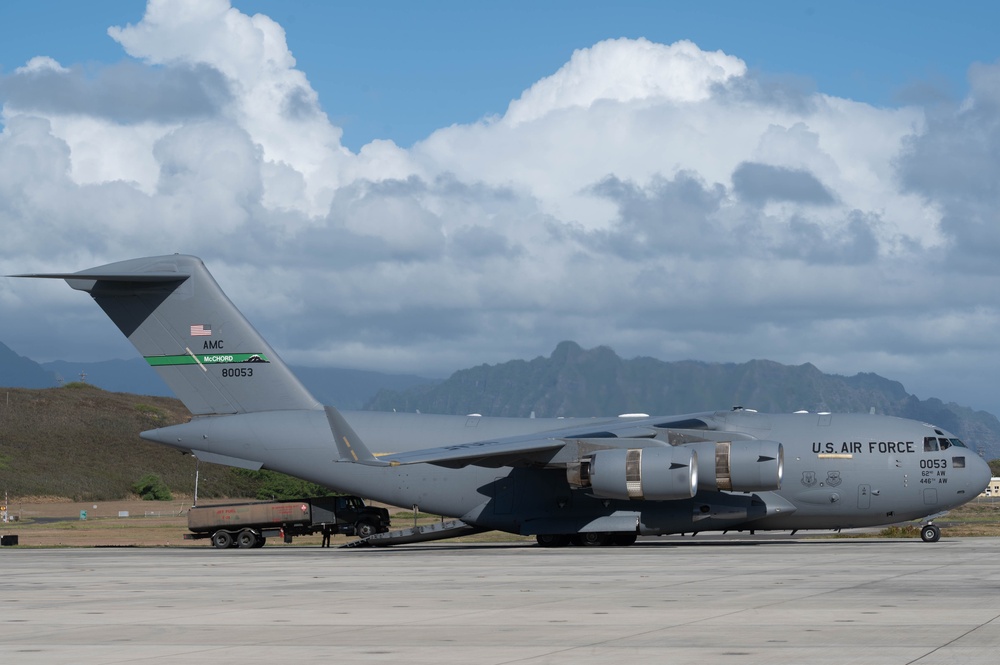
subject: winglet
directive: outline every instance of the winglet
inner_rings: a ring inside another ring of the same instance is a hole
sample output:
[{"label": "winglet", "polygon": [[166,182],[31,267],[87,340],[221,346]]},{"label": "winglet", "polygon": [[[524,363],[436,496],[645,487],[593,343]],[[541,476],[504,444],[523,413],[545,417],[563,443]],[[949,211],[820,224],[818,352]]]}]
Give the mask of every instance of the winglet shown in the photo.
[{"label": "winglet", "polygon": [[338,410],[330,406],[326,406],[325,410],[329,424],[335,440],[340,457],[340,461],[353,462],[373,466],[390,466],[390,463],[378,460],[367,448],[355,432],[343,417]]}]

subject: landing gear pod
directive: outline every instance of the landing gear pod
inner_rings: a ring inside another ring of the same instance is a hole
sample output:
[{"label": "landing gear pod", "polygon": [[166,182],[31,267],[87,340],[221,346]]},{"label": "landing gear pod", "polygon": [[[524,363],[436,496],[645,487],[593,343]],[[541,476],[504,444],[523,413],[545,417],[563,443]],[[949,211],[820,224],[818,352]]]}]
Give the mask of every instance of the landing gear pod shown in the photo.
[{"label": "landing gear pod", "polygon": [[590,488],[595,496],[623,500],[673,500],[691,498],[696,494],[698,483],[698,460],[696,452],[689,448],[667,447],[649,447],[636,449],[613,449],[596,451],[590,459],[589,470]]},{"label": "landing gear pod", "polygon": [[783,447],[780,442],[764,440],[741,440],[730,442],[705,442],[692,446],[698,451],[700,463],[699,487],[703,489],[749,492],[780,490],[783,473]]}]

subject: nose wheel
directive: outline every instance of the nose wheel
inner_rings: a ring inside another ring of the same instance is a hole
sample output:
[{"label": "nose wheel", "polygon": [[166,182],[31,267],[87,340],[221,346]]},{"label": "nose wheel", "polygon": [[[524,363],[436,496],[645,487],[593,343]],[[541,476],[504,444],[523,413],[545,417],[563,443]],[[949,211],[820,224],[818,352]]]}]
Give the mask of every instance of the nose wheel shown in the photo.
[{"label": "nose wheel", "polygon": [[940,540],[941,534],[940,528],[933,524],[927,524],[922,527],[920,533],[921,537],[924,542],[936,542]]}]

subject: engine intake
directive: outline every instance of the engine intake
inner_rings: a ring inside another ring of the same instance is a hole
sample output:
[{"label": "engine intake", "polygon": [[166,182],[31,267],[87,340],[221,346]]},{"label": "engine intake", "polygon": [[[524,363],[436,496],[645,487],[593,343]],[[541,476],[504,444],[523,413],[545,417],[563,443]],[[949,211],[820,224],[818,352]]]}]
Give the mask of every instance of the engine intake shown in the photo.
[{"label": "engine intake", "polygon": [[627,500],[674,500],[694,497],[698,487],[698,455],[693,449],[684,447],[646,447],[634,449],[612,449],[596,451],[589,459],[589,464],[584,460],[585,474],[581,474],[580,485],[590,487],[594,495],[603,498]]}]

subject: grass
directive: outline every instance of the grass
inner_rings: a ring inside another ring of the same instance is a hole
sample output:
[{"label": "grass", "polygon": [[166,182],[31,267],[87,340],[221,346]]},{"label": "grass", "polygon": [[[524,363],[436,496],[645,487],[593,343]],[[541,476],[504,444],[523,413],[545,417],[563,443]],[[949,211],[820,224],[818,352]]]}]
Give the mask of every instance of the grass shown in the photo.
[{"label": "grass", "polygon": [[920,537],[920,527],[917,525],[908,524],[906,525],[894,525],[886,528],[878,532],[878,537],[887,538],[915,538]]},{"label": "grass", "polygon": [[[934,519],[934,523],[942,528],[943,537],[1000,537],[1000,500],[978,498],[971,502],[953,510],[940,517]],[[876,534],[868,533],[843,533],[834,536],[840,538],[860,538],[871,537],[894,538],[920,538],[920,522],[913,522],[885,527]]]},{"label": "grass", "polygon": [[398,512],[391,513],[391,518],[394,523],[406,520],[411,522],[415,519],[422,520],[436,521],[440,519],[440,516],[422,512],[418,512],[415,514],[411,511],[400,511]]},{"label": "grass", "polygon": [[498,531],[488,531],[486,532],[464,536],[453,539],[453,542],[464,543],[486,543],[535,542],[535,536],[524,536]]},{"label": "grass", "polygon": [[951,511],[935,521],[944,531],[947,536],[960,537],[1000,537],[1000,501],[993,499],[984,499],[978,498],[967,504]]},{"label": "grass", "polygon": [[143,403],[137,403],[135,406],[136,411],[144,415],[153,422],[159,424],[165,424],[169,419],[169,415],[161,408]]},{"label": "grass", "polygon": [[89,532],[102,531],[108,529],[177,529],[177,524],[158,521],[154,518],[124,518],[120,520],[113,519],[64,521],[32,525],[28,524],[18,527],[18,531],[29,531],[33,529],[49,529],[63,531],[72,531]]},{"label": "grass", "polygon": [[[8,390],[9,399],[0,404],[0,491],[7,490],[12,497],[52,496],[77,501],[104,501],[126,499],[132,496],[132,485],[148,474],[157,474],[175,495],[193,493],[197,460],[174,449],[141,440],[140,432],[160,427],[187,422],[192,416],[177,399],[108,392],[86,383],[74,382],[59,388],[37,390],[12,388]],[[264,485],[282,474],[261,475],[243,474],[236,469],[203,462],[197,466],[200,474],[199,495],[203,497],[255,497]]]}]

